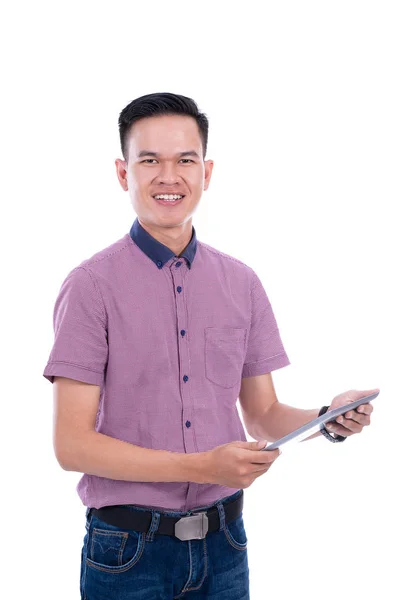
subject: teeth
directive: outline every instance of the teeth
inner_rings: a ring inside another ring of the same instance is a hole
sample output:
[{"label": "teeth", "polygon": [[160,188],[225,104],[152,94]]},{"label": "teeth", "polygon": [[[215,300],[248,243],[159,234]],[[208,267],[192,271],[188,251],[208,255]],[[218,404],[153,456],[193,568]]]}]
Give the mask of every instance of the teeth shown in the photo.
[{"label": "teeth", "polygon": [[173,201],[179,199],[180,199],[184,196],[176,194],[172,195],[160,194],[162,195],[159,195],[153,196],[157,199],[161,199],[169,201]]}]

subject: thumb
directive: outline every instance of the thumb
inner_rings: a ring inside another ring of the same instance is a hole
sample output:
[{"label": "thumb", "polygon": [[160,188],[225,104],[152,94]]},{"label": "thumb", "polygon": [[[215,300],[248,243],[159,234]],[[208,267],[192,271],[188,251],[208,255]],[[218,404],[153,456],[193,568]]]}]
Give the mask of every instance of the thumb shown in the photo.
[{"label": "thumb", "polygon": [[258,450],[261,448],[265,447],[267,443],[266,441],[254,441],[250,442],[246,441],[238,441],[234,442],[234,443],[236,447],[243,448],[251,450]]},{"label": "thumb", "polygon": [[250,442],[250,449],[259,449],[264,447],[268,444],[267,443],[266,441],[257,441],[253,442]]}]

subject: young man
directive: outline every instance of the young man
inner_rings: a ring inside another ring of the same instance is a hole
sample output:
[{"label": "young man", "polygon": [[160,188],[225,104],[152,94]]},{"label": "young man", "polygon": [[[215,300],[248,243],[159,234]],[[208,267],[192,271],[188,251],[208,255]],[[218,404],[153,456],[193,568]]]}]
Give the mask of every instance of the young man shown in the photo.
[{"label": "young man", "polygon": [[[204,191],[210,184],[214,161],[206,160],[208,121],[192,99],[167,92],[138,97],[120,112],[119,127],[123,158],[115,161],[118,181],[129,194],[137,217],[128,234],[82,262],[65,277],[54,307],[55,342],[43,375],[54,384],[54,449],[60,465],[65,469],[84,473],[76,489],[86,509],[86,530],[81,557],[81,597],[87,600],[206,598],[229,600],[250,598],[246,534],[242,517],[243,491],[270,468],[280,452],[259,452],[268,440],[275,440],[317,416],[320,409],[302,410],[278,402],[270,373],[289,364],[269,299],[256,273],[248,265],[197,240],[192,218]],[[371,405],[364,405],[331,426],[331,439],[360,432],[370,421]],[[353,390],[335,397],[329,408],[334,408],[374,392]],[[259,442],[248,442],[236,406],[238,397],[248,434]]]}]

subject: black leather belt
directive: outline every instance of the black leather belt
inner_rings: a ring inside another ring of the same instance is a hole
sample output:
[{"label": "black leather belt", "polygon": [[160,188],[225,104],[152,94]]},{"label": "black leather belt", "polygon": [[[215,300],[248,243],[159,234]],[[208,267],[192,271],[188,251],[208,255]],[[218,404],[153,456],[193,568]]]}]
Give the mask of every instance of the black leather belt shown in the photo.
[{"label": "black leather belt", "polygon": [[[202,539],[210,532],[217,531],[220,526],[220,521],[217,507],[215,505],[206,511],[189,511],[193,514],[182,517],[175,517],[166,515],[160,512],[160,519],[158,528],[156,533],[167,535],[174,535],[182,540],[197,539]],[[146,532],[149,530],[152,519],[152,511],[132,511],[125,507],[118,505],[101,507],[99,509],[91,508],[91,513],[101,520],[107,523],[123,529],[132,529],[137,531]],[[243,489],[237,498],[232,501],[223,503],[223,507],[225,512],[225,522],[228,523],[236,518],[241,512],[243,508]]]}]

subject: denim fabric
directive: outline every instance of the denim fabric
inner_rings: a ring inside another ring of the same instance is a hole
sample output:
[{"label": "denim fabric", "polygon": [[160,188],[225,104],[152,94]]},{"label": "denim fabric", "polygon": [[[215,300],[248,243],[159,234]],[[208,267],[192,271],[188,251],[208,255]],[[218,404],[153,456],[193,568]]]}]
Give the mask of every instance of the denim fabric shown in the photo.
[{"label": "denim fabric", "polygon": [[[152,522],[147,533],[128,529],[122,529],[99,520],[87,508],[86,515],[86,532],[82,546],[80,584],[81,600],[175,600],[180,599],[249,600],[249,574],[247,550],[247,538],[243,520],[243,511],[231,522],[225,523],[224,504],[240,495],[240,490],[232,495],[212,504],[191,511],[183,512],[148,509],[152,511]],[[157,534],[160,515],[185,516],[216,505],[220,518],[220,529],[207,534],[204,539],[182,541],[172,535]],[[130,510],[143,511],[147,509],[131,505],[126,505]]]}]

